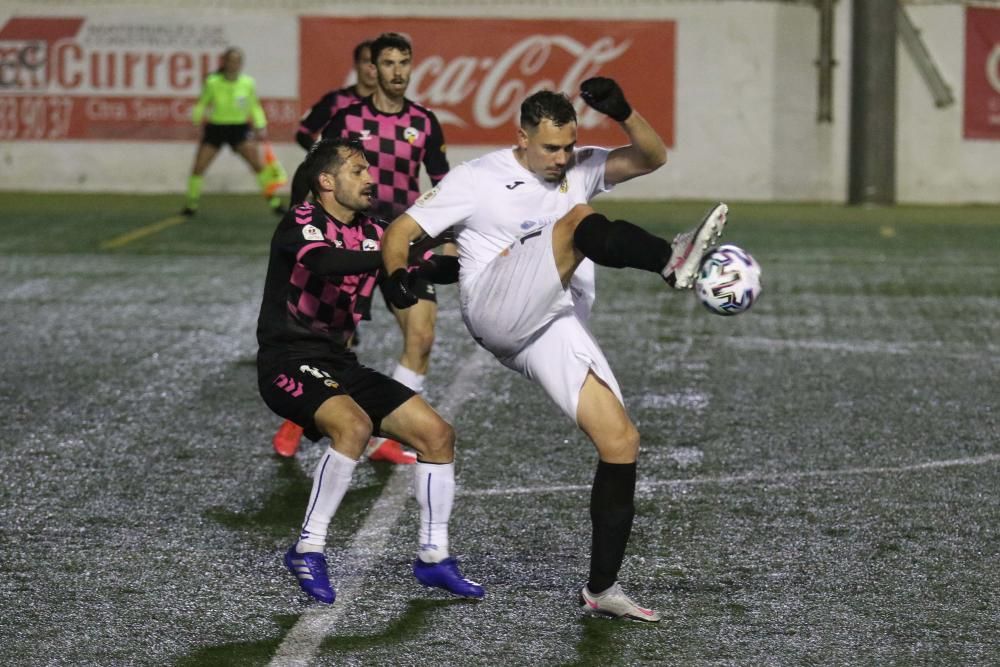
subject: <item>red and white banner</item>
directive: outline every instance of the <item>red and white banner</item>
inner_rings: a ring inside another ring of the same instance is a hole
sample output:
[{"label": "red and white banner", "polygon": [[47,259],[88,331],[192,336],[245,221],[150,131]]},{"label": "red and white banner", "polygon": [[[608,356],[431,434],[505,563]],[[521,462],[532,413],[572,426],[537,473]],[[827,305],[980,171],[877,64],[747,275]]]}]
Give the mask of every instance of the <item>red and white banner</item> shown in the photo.
[{"label": "red and white banner", "polygon": [[343,86],[350,80],[352,49],[357,43],[391,30],[409,36],[414,48],[414,66],[407,96],[432,110],[442,123],[448,145],[499,145],[513,143],[520,103],[530,93],[543,88],[566,92],[576,103],[582,144],[616,145],[625,139],[616,124],[588,107],[578,98],[579,82],[596,75],[613,77],[620,83],[630,101],[670,145],[674,145],[676,25],[674,21],[552,20],[461,19],[447,18],[349,18],[325,16],[300,18],[300,97],[304,110],[329,90]]},{"label": "red and white banner", "polygon": [[408,96],[436,112],[450,144],[502,145],[513,142],[521,100],[541,87],[568,93],[577,105],[582,143],[613,145],[625,139],[617,125],[585,106],[578,96],[579,83],[593,75],[611,76],[620,82],[633,106],[640,110],[670,146],[674,143],[676,27],[675,21],[515,20],[460,18],[352,18],[325,16],[200,14],[195,21],[186,14],[153,14],[137,11],[96,11],[70,16],[0,16],[0,141],[93,140],[154,141],[195,140],[198,135],[189,114],[206,75],[217,67],[219,54],[230,45],[242,46],[246,54],[245,71],[257,80],[257,89],[269,121],[271,140],[291,143],[301,113],[330,89],[344,86],[353,76],[351,53],[356,43],[387,31],[403,32],[414,44],[414,66]]},{"label": "red and white banner", "polygon": [[[0,140],[193,140],[199,135],[191,120],[191,109],[206,75],[217,68],[219,55],[229,44],[252,43],[253,27],[244,21],[204,18],[196,22],[182,19],[150,18],[135,14],[62,17],[38,17],[12,16],[0,24]],[[292,138],[299,116],[298,99],[261,96],[272,136]],[[252,52],[247,55],[250,63],[266,59]],[[294,54],[289,56],[286,68],[294,71]]]},{"label": "red and white banner", "polygon": [[968,139],[989,139],[1000,140],[1000,9],[977,7],[966,7],[966,19],[964,137]]}]

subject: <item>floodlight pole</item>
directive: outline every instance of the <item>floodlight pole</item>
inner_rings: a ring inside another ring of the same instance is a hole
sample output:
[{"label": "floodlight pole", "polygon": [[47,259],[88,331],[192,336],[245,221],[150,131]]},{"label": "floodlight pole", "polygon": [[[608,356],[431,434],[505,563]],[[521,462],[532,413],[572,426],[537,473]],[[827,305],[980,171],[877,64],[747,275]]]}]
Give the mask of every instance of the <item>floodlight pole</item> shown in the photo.
[{"label": "floodlight pole", "polygon": [[849,204],[895,204],[896,89],[897,0],[852,0],[852,48],[850,120],[850,143],[848,199]]}]

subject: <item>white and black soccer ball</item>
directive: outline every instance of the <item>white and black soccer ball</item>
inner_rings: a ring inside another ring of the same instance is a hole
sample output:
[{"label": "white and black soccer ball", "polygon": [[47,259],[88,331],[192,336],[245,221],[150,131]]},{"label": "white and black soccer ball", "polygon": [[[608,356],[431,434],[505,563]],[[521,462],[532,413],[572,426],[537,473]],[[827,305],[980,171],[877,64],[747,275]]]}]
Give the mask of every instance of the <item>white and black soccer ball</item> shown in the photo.
[{"label": "white and black soccer ball", "polygon": [[695,281],[694,288],[701,303],[711,312],[723,316],[735,315],[746,311],[756,302],[761,292],[761,270],[759,265],[748,252],[737,246],[730,244],[724,244],[712,250],[703,257],[699,273]]}]

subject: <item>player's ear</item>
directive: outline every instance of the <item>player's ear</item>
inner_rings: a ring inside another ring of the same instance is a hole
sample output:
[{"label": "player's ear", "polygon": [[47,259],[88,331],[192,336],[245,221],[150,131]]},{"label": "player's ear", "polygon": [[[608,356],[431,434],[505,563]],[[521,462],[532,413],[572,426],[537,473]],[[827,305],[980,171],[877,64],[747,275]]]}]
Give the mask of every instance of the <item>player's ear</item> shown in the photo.
[{"label": "player's ear", "polygon": [[332,191],[335,187],[335,176],[329,172],[324,171],[319,174],[318,181],[320,187],[324,190]]},{"label": "player's ear", "polygon": [[528,135],[523,127],[518,127],[517,132],[517,144],[520,149],[526,149],[528,145]]}]

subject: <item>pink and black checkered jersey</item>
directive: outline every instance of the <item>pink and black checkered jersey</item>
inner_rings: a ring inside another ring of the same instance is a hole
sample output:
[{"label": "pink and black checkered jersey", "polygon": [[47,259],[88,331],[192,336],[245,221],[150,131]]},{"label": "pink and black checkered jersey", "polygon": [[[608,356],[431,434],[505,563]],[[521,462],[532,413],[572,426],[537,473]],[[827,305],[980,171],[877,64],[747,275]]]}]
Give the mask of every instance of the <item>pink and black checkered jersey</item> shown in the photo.
[{"label": "pink and black checkered jersey", "polygon": [[302,118],[296,136],[297,141],[307,150],[338,111],[357,102],[362,99],[357,90],[356,84],[328,92],[317,102],[310,109]]},{"label": "pink and black checkered jersey", "polygon": [[271,240],[271,251],[257,331],[258,341],[262,348],[291,348],[304,353],[344,348],[363,316],[368,310],[379,273],[378,269],[353,275],[318,275],[305,266],[302,260],[305,255],[331,248],[371,252],[379,250],[384,222],[359,213],[349,224],[336,220],[317,205],[307,202],[288,212],[279,224]]},{"label": "pink and black checkered jersey", "polygon": [[425,166],[431,182],[436,185],[448,172],[449,166],[446,156],[443,132],[435,115],[428,109],[407,99],[399,113],[384,113],[374,108],[372,97],[368,97],[339,111],[323,131],[323,137],[345,137],[360,140],[365,149],[377,187],[377,204],[375,209],[380,216],[390,220],[406,210],[420,195],[419,177],[421,163]]}]

